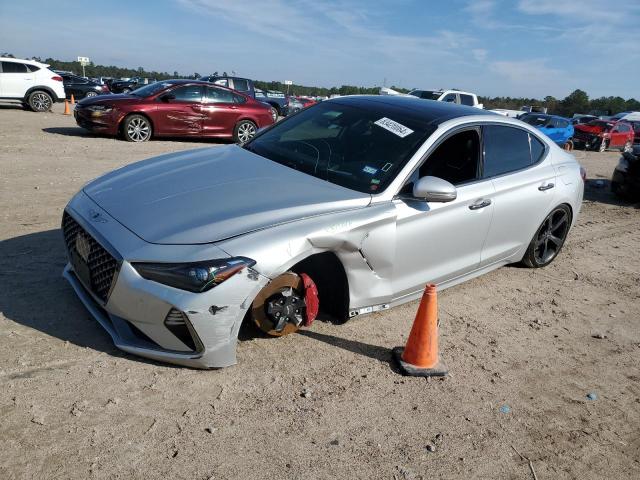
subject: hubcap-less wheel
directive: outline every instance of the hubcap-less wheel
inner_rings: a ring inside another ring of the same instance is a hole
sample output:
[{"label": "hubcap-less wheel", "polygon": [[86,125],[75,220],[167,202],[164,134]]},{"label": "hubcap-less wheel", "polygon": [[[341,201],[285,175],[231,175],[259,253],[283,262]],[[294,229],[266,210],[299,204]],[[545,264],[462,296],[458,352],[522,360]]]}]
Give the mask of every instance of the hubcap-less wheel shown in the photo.
[{"label": "hubcap-less wheel", "polygon": [[85,97],[92,97],[97,96],[97,93],[92,91],[90,91],[86,93]]},{"label": "hubcap-less wheel", "polygon": [[633,150],[633,145],[631,141],[627,141],[624,146],[623,151],[624,152],[632,152]]},{"label": "hubcap-less wheel", "polygon": [[135,142],[142,142],[148,140],[150,136],[151,130],[149,122],[144,119],[145,118],[137,117],[130,120],[127,125],[127,134],[130,139]]},{"label": "hubcap-less wheel", "polygon": [[128,88],[124,88],[122,91],[123,94],[127,94],[132,90]]},{"label": "hubcap-less wheel", "polygon": [[49,95],[43,92],[37,92],[32,95],[30,105],[35,111],[48,111],[51,107],[51,99]]},{"label": "hubcap-less wheel", "polygon": [[599,149],[600,152],[605,152],[607,148],[607,144],[606,140],[603,139],[600,144]]},{"label": "hubcap-less wheel", "polygon": [[534,256],[535,260],[538,265],[544,265],[550,263],[555,257],[563,246],[569,227],[569,216],[567,212],[564,208],[558,208],[547,217],[538,231],[535,238]]},{"label": "hubcap-less wheel", "polygon": [[243,143],[248,141],[255,136],[256,132],[256,128],[254,124],[249,122],[244,122],[238,126],[238,131],[237,136],[240,143]]},{"label": "hubcap-less wheel", "polygon": [[279,276],[270,283],[256,296],[251,307],[253,320],[262,331],[272,336],[283,336],[297,331],[304,321],[306,314],[306,302],[304,296],[304,284],[300,276],[290,271]]}]

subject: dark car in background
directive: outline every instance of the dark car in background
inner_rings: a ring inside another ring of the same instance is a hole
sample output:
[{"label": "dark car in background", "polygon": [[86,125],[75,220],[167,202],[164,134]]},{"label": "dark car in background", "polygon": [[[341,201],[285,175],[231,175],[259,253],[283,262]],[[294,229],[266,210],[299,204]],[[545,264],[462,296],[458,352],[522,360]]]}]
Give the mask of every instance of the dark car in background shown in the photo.
[{"label": "dark car in background", "polygon": [[624,151],[617,165],[614,170],[611,181],[611,191],[618,196],[627,200],[634,201],[640,200],[640,145],[636,145],[629,151]]},{"label": "dark car in background", "polygon": [[589,123],[591,121],[596,120],[599,118],[598,117],[594,115],[587,114],[579,115],[581,114],[576,114],[571,118],[571,122],[573,125]]},{"label": "dark car in background", "polygon": [[110,90],[107,86],[85,78],[66,73],[59,73],[63,80],[63,84],[66,98],[70,99],[72,94],[75,100],[105,94],[109,94]]},{"label": "dark car in background", "polygon": [[594,120],[586,124],[575,125],[573,142],[575,147],[582,147],[586,149],[598,150],[602,152],[610,148],[623,150],[627,150],[631,149],[634,139],[634,132],[631,123],[624,121]]},{"label": "dark car in background", "polygon": [[250,79],[238,77],[212,75],[200,78],[200,80],[209,82],[233,89],[251,97],[258,101],[268,104],[273,108],[277,116],[286,116],[288,112],[288,97],[281,92],[273,91],[264,91],[255,87],[254,82]]},{"label": "dark car in background", "polygon": [[552,115],[533,113],[527,113],[527,114],[520,116],[519,119],[538,129],[546,135],[559,146],[564,147],[574,135],[574,127],[570,120],[563,117]]},{"label": "dark car in background", "polygon": [[252,138],[259,128],[265,127],[274,123],[270,107],[248,96],[224,87],[200,81],[186,80],[169,80],[155,83],[142,87],[130,93],[96,97],[80,101],[73,112],[78,126],[94,132],[112,135],[122,135],[126,140],[136,142],[146,141],[155,136],[184,136],[202,138],[226,138],[242,143]]},{"label": "dark car in background", "polygon": [[108,84],[110,90],[114,93],[128,93],[147,84],[143,78],[136,77],[126,80],[111,80]]}]

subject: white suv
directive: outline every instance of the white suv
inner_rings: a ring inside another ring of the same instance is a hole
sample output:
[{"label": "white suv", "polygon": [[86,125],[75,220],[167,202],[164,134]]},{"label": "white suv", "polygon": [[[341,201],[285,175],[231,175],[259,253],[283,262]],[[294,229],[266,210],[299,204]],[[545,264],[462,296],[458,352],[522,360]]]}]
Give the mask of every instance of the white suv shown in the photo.
[{"label": "white suv", "polygon": [[65,95],[62,77],[48,69],[48,65],[35,61],[12,58],[0,57],[0,100],[12,100],[19,101],[33,110],[38,112],[50,110],[53,103],[64,101]]}]

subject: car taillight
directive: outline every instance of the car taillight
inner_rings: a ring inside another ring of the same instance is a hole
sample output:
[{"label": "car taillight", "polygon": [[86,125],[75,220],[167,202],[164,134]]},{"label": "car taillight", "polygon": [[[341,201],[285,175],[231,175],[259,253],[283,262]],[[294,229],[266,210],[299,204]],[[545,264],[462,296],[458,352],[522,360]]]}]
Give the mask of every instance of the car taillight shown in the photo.
[{"label": "car taillight", "polygon": [[586,169],[582,166],[580,166],[580,175],[584,183],[585,181],[586,183],[587,174]]},{"label": "car taillight", "polygon": [[62,82],[63,80],[64,79],[60,76],[53,76],[51,79],[55,81],[59,81]]}]

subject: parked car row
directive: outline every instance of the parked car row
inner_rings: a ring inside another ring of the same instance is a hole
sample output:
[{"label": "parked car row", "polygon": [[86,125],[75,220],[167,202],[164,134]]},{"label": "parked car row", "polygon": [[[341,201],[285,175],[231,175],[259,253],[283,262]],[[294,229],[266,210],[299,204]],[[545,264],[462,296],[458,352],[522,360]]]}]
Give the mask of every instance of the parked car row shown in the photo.
[{"label": "parked car row", "polygon": [[153,83],[137,89],[127,94],[88,97],[77,104],[74,113],[77,124],[81,127],[93,132],[111,135],[122,135],[127,141],[138,142],[146,141],[155,136],[177,136],[232,139],[239,143],[246,142],[255,135],[258,129],[271,125],[275,122],[272,107],[238,91],[208,82],[192,80],[170,80]]}]

